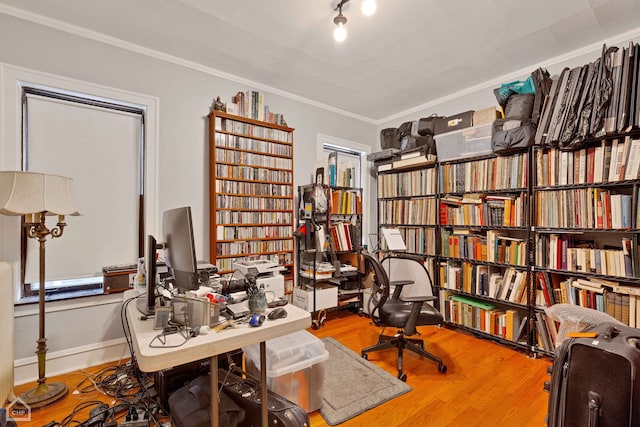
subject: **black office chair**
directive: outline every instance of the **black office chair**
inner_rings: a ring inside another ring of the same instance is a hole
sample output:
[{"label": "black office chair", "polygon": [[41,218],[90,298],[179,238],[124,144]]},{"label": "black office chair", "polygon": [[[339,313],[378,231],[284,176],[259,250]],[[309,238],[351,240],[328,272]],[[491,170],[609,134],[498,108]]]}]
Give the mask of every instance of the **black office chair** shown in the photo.
[{"label": "black office chair", "polygon": [[[369,305],[370,309],[369,313],[375,325],[384,327],[375,345],[364,348],[360,353],[363,358],[368,359],[368,353],[375,351],[392,348],[396,348],[398,352],[398,378],[405,382],[407,377],[403,370],[403,354],[404,348],[408,350],[437,362],[439,372],[445,373],[447,368],[441,359],[425,350],[423,339],[407,338],[417,334],[416,326],[433,325],[439,325],[443,324],[443,318],[439,311],[427,302],[438,300],[434,295],[412,296],[401,296],[404,287],[415,284],[413,280],[400,280],[390,282],[389,277],[382,264],[375,256],[367,253],[362,253],[365,263],[375,274]],[[404,261],[418,263],[424,271],[424,280],[429,282],[425,285],[431,290],[432,284],[429,274],[423,264],[413,257],[406,255],[398,255]],[[386,327],[397,328],[397,333],[391,336],[383,334]],[[394,288],[393,295],[389,295],[391,287]]]}]

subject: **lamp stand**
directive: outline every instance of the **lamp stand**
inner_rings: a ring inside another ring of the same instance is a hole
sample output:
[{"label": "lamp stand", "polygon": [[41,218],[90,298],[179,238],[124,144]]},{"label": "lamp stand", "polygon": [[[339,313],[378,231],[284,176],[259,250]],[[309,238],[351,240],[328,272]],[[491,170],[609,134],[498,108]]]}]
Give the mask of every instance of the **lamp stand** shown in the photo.
[{"label": "lamp stand", "polygon": [[45,223],[45,211],[37,214],[35,220],[25,220],[25,227],[29,238],[37,239],[39,243],[39,337],[37,341],[38,378],[36,387],[29,390],[19,397],[25,405],[32,409],[40,408],[51,404],[65,396],[69,392],[66,384],[60,382],[56,383],[47,383],[45,374],[47,349],[46,345],[45,328],[45,243],[48,235],[52,238],[60,237],[63,233],[66,223],[64,223],[64,216],[59,216],[59,220],[55,228],[48,229]]}]

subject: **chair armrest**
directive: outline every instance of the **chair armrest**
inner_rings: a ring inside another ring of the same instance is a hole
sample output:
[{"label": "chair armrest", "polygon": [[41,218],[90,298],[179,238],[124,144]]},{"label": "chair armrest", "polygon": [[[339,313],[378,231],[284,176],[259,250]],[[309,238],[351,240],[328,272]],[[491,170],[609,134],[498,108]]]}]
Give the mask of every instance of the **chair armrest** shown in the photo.
[{"label": "chair armrest", "polygon": [[390,286],[396,286],[394,287],[401,286],[411,285],[415,283],[413,280],[398,280],[396,281],[391,281],[389,282]]},{"label": "chair armrest", "polygon": [[412,284],[416,283],[412,280],[398,280],[396,281],[390,281],[389,283],[390,287],[394,287],[394,291],[392,297],[393,300],[398,300],[404,286],[414,285]]},{"label": "chair armrest", "polygon": [[434,296],[412,296],[408,297],[401,297],[400,300],[404,302],[423,302],[434,301],[438,298]]}]

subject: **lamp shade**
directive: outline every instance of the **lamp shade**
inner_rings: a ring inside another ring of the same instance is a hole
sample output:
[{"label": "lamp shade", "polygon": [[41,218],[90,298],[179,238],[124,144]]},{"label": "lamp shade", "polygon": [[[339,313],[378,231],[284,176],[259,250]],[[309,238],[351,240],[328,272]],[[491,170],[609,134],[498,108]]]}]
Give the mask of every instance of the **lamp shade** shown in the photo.
[{"label": "lamp shade", "polygon": [[43,212],[56,215],[80,215],[75,204],[71,189],[72,179],[67,177],[33,172],[15,171],[0,171],[0,214],[18,216]]}]

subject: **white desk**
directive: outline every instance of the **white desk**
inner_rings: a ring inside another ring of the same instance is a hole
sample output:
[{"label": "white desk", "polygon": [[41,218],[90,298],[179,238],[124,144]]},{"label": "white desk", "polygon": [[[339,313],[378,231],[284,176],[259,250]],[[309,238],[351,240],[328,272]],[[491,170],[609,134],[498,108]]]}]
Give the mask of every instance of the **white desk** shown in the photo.
[{"label": "white desk", "polygon": [[[211,358],[211,423],[212,427],[218,427],[218,370],[217,355],[256,343],[260,343],[261,379],[262,386],[261,395],[262,402],[267,402],[266,353],[265,341],[302,330],[311,326],[311,317],[309,312],[289,304],[285,308],[289,314],[285,319],[272,320],[266,320],[261,327],[251,327],[246,324],[216,332],[212,331],[205,335],[200,335],[190,339],[180,347],[172,348],[153,348],[148,345],[160,331],[153,329],[153,319],[142,320],[134,300],[127,306],[127,315],[136,358],[139,368],[146,372],[153,372],[209,357]],[[185,340],[179,333],[167,336],[166,345],[177,345]],[[266,427],[268,422],[268,411],[267,404],[262,404],[262,426]],[[153,345],[160,345],[157,339]]]}]

